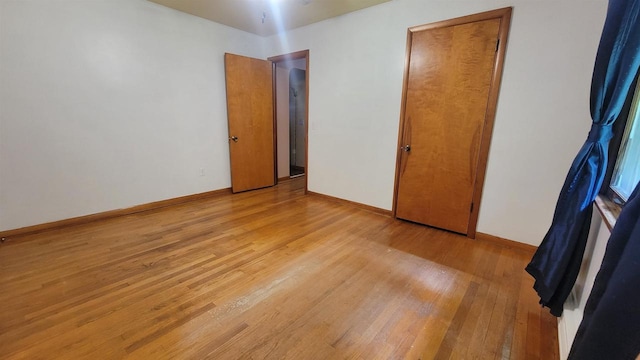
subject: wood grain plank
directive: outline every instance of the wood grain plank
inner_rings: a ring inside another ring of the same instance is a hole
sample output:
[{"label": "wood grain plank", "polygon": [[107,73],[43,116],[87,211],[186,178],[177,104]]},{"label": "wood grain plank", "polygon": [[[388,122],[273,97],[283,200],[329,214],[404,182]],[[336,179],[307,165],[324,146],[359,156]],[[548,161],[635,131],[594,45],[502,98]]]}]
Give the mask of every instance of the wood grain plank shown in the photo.
[{"label": "wood grain plank", "polygon": [[528,252],[497,242],[474,241],[463,236],[394,219],[351,204],[317,196],[304,196],[304,179],[299,178],[265,189],[198,200],[145,212],[31,234],[0,245],[0,359],[42,358],[159,359],[192,358],[231,359],[249,358],[258,359],[400,359],[467,358],[558,359],[555,318],[539,307],[530,277],[523,270],[528,260]]}]

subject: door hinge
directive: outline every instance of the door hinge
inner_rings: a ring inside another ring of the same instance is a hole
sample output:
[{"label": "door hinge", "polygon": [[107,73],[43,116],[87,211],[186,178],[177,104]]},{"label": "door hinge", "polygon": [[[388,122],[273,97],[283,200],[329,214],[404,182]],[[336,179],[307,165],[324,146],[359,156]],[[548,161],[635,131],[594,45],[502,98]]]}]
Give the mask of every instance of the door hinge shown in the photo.
[{"label": "door hinge", "polygon": [[498,37],[496,44],[496,46],[495,51],[497,52],[499,48],[500,40]]},{"label": "door hinge", "polygon": [[470,213],[472,213],[474,208],[474,203],[472,202],[470,206]]}]

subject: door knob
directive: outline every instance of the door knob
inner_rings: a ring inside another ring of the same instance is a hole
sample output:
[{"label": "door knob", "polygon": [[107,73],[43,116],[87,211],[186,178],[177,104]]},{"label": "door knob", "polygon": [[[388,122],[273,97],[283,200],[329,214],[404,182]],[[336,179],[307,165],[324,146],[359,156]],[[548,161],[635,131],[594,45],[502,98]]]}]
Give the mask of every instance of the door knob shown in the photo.
[{"label": "door knob", "polygon": [[229,140],[233,140],[234,142],[238,142],[238,137],[234,136],[230,136],[229,139]]},{"label": "door knob", "polygon": [[407,152],[409,152],[411,150],[411,146],[407,144],[408,145],[402,146],[400,148],[401,150]]}]

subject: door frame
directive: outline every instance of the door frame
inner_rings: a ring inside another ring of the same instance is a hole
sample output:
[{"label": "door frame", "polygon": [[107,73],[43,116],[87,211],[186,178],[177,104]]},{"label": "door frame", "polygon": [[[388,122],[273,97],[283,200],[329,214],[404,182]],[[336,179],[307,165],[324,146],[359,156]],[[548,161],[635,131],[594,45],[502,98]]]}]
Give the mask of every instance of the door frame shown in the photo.
[{"label": "door frame", "polygon": [[403,137],[405,125],[405,117],[412,39],[413,33],[431,29],[441,28],[494,19],[500,19],[500,24],[498,36],[499,41],[490,86],[483,130],[480,143],[474,188],[466,237],[475,238],[478,218],[488,158],[490,144],[496,112],[499,93],[512,11],[512,6],[494,10],[408,28],[402,96],[397,149],[392,215],[396,219],[398,192],[399,188],[400,164],[402,153],[400,149],[403,144]]},{"label": "door frame", "polygon": [[309,171],[308,160],[309,148],[308,144],[309,114],[309,49],[270,57],[266,59],[272,62],[273,83],[274,115],[273,119],[274,123],[274,145],[275,183],[278,184],[278,176],[277,171],[278,167],[277,140],[277,102],[276,79],[275,74],[277,63],[301,59],[305,59],[306,63],[305,78],[305,121],[304,125],[305,153],[304,163],[305,169],[304,192],[305,196],[308,192],[308,179]]}]

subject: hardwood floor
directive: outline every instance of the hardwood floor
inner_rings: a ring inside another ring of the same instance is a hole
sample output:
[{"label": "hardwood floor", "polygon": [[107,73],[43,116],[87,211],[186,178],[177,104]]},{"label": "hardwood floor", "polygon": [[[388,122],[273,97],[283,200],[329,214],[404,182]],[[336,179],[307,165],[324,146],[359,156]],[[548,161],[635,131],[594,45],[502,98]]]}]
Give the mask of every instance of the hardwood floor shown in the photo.
[{"label": "hardwood floor", "polygon": [[538,305],[530,277],[523,271],[531,253],[428,228],[318,197],[303,195],[304,179],[294,179],[272,188],[202,200],[152,211],[9,239],[0,246],[0,358],[5,359],[335,359],[558,359],[556,320]]}]

